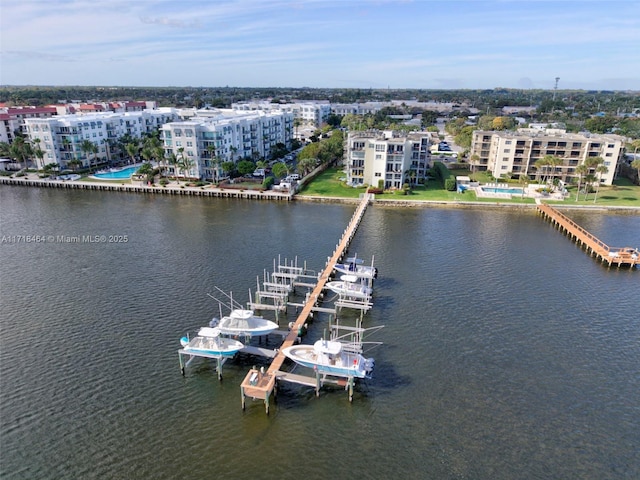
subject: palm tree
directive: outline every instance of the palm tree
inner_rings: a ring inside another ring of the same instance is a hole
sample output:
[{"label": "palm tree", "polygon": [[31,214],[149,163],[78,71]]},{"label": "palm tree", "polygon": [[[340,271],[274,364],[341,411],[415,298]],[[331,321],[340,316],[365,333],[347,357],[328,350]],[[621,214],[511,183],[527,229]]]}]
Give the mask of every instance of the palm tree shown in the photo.
[{"label": "palm tree", "polygon": [[594,203],[596,202],[597,196],[599,192],[599,188],[601,183],[602,175],[608,173],[608,167],[603,164],[599,164],[596,168],[597,181],[597,185],[596,192],[594,198]]},{"label": "palm tree", "polygon": [[301,176],[305,176],[315,168],[317,164],[318,160],[315,158],[304,158],[299,160],[297,164],[297,169]]},{"label": "palm tree", "polygon": [[634,147],[634,158],[635,160],[636,156],[637,153],[640,148],[640,139],[636,139],[631,142],[631,146]]},{"label": "palm tree", "polygon": [[183,158],[181,164],[184,174],[185,178],[185,182],[188,178],[191,178],[191,169],[194,165],[194,161],[190,158],[187,156],[183,156]]},{"label": "palm tree", "polygon": [[591,185],[595,182],[596,178],[593,174],[590,173],[585,176],[585,196],[584,200],[586,201],[588,196],[589,190]]},{"label": "palm tree", "polygon": [[89,168],[90,172],[92,171],[93,161],[92,157],[88,157],[92,154],[95,159],[95,155],[98,151],[98,147],[94,143],[86,139],[81,142],[80,147],[83,152],[87,155],[89,163]]},{"label": "palm tree", "polygon": [[470,162],[472,177],[475,172],[475,169],[477,165],[480,160],[480,156],[478,154],[474,154],[469,158]]},{"label": "palm tree", "polygon": [[640,159],[636,159],[631,162],[631,167],[632,167],[638,170],[638,180],[640,184]]},{"label": "palm tree", "polygon": [[519,183],[522,184],[522,188],[521,199],[523,199],[526,186],[526,185],[529,181],[529,177],[525,174],[520,174],[518,180]]},{"label": "palm tree", "polygon": [[534,165],[536,169],[536,176],[539,182],[541,179],[546,184],[546,175],[543,175],[544,172],[545,174],[549,165],[548,159],[551,157],[548,155],[543,158],[541,158],[535,161]]},{"label": "palm tree", "polygon": [[177,173],[178,163],[179,163],[176,155],[172,152],[167,156],[167,163],[173,167],[173,173],[176,180],[177,182]]},{"label": "palm tree", "polygon": [[41,138],[34,138],[32,141],[33,144],[32,149],[32,153],[35,158],[36,156],[36,168],[39,169],[44,168],[44,164],[43,160],[45,152],[40,148]]},{"label": "palm tree", "polygon": [[[17,161],[20,167],[26,169],[27,167],[27,159],[33,154],[32,149],[30,144],[25,141],[24,137],[18,136],[13,141],[10,146],[9,151],[9,157]],[[24,167],[21,167],[22,163],[24,163]]]},{"label": "palm tree", "polygon": [[261,160],[257,162],[256,161],[256,166],[258,169],[262,169],[263,174],[262,176],[264,181],[266,174],[265,170],[267,166],[267,162],[263,161],[265,160]]},{"label": "palm tree", "polygon": [[579,199],[579,194],[582,180],[583,176],[587,174],[588,172],[588,167],[585,163],[578,165],[575,170],[575,172],[578,176],[578,183],[576,197],[576,203]]},{"label": "palm tree", "polygon": [[551,169],[552,167],[551,178],[551,183],[554,184],[558,184],[555,180],[557,167],[562,166],[564,162],[563,161],[562,159],[556,156],[550,156],[549,160],[550,164]]},{"label": "palm tree", "polygon": [[213,169],[214,173],[214,182],[217,183],[218,177],[218,172],[219,160],[216,155],[216,148],[214,143],[212,143],[208,145],[206,149],[209,154],[210,160],[210,164]]},{"label": "palm tree", "polygon": [[585,202],[588,194],[589,187],[594,183],[596,178],[595,174],[595,170],[599,164],[603,163],[605,161],[600,157],[588,157],[584,162],[588,170],[588,173],[585,179],[587,183],[587,190],[585,193]]},{"label": "palm tree", "polygon": [[151,160],[155,157],[156,152],[153,148],[149,146],[144,146],[146,147],[143,147],[140,153],[142,158],[147,162],[151,164]]},{"label": "palm tree", "polygon": [[137,143],[128,143],[125,145],[125,149],[127,153],[130,157],[132,161],[132,163],[136,164],[136,157],[138,153],[139,149],[139,147]]}]

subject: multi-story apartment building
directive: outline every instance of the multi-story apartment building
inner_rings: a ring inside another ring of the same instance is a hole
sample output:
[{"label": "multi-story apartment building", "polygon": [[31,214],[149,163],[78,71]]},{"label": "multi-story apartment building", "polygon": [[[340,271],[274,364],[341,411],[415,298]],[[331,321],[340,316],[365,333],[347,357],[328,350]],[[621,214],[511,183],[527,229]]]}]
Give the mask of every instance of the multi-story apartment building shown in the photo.
[{"label": "multi-story apartment building", "polygon": [[4,107],[0,109],[0,142],[11,143],[15,138],[16,133],[25,134],[24,124],[26,119],[39,118],[50,118],[58,113],[55,107]]},{"label": "multi-story apartment building", "polygon": [[563,164],[555,167],[554,176],[566,183],[577,183],[576,167],[592,157],[601,157],[608,171],[600,176],[601,185],[612,185],[618,164],[623,156],[624,138],[618,135],[572,134],[560,129],[521,129],[515,132],[505,131],[474,131],[470,158],[478,158],[470,164],[479,171],[490,171],[493,176],[497,178],[507,174],[533,178],[540,173],[535,166],[536,161],[548,155],[560,158]]},{"label": "multi-story apartment building", "polygon": [[403,133],[397,132],[363,131],[361,132],[350,132],[347,138],[347,183],[352,186],[367,185],[388,189],[393,188],[401,189],[404,184],[417,182],[425,178],[429,167],[430,158],[429,153],[429,132],[419,132]]},{"label": "multi-story apartment building", "polygon": [[195,116],[185,121],[171,122],[162,126],[162,137],[167,157],[173,155],[183,163],[187,160],[188,168],[183,170],[169,166],[169,171],[175,175],[201,179],[216,180],[224,174],[221,168],[222,163],[247,158],[255,160],[269,158],[272,148],[280,142],[290,149],[292,137],[293,114],[279,111],[242,111],[226,109],[198,110]]},{"label": "multi-story apartment building", "polygon": [[42,169],[44,165],[55,163],[62,169],[68,168],[69,162],[78,161],[86,167],[92,159],[89,154],[82,149],[83,141],[88,140],[95,144],[98,150],[94,160],[101,161],[110,160],[112,145],[121,137],[128,135],[134,138],[141,138],[143,134],[156,132],[164,124],[178,118],[176,110],[172,108],[159,108],[161,109],[119,113],[110,112],[76,115],[61,115],[49,118],[25,118],[25,128],[31,143],[38,146],[43,152],[43,158],[35,158],[38,169]]},{"label": "multi-story apartment building", "polygon": [[393,100],[384,102],[368,102],[343,104],[337,103],[331,104],[331,109],[334,114],[343,116],[349,114],[357,115],[374,114],[386,107],[397,107],[403,109],[414,109],[435,111],[444,114],[459,110],[466,110],[472,113],[478,113],[477,109],[467,104],[462,104],[438,102],[421,102],[413,100]]},{"label": "multi-story apartment building", "polygon": [[331,113],[331,107],[329,103],[324,101],[296,102],[283,104],[262,101],[258,102],[242,102],[232,104],[232,109],[238,111],[258,111],[273,112],[271,111],[292,113],[295,119],[300,119],[302,123],[318,127],[327,121],[328,117]]}]

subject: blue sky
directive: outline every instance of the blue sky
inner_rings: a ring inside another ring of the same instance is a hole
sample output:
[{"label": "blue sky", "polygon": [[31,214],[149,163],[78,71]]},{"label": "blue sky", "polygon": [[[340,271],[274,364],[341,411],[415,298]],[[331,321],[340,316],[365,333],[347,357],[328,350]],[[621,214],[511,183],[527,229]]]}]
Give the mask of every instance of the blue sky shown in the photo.
[{"label": "blue sky", "polygon": [[0,85],[69,85],[303,87],[452,89],[457,88],[553,88],[555,77],[560,77],[558,88],[575,89],[640,90],[640,2],[635,0],[508,0],[492,1],[470,0],[157,0],[0,0]]}]

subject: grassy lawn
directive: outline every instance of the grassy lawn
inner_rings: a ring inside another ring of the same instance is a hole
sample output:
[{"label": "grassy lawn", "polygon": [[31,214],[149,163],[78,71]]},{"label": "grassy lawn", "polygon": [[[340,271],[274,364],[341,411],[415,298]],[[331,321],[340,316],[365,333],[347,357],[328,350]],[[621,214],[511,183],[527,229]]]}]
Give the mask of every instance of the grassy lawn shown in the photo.
[{"label": "grassy lawn", "polygon": [[[535,204],[535,200],[531,198],[522,198],[515,196],[510,200],[490,198],[477,198],[474,192],[459,193],[445,190],[436,180],[430,180],[427,185],[414,187],[408,195],[400,195],[391,193],[377,194],[377,198],[384,199],[415,201],[467,201],[493,203],[503,203]],[[360,194],[365,192],[365,188],[355,188],[347,186],[339,179],[345,176],[342,168],[331,168],[326,170],[301,190],[300,195],[313,195],[331,197],[358,198]],[[617,179],[614,185],[600,187],[595,204],[605,206],[635,206],[640,207],[640,186],[634,186],[628,179]],[[569,187],[569,197],[563,201],[548,201],[553,204],[563,205],[577,205],[594,206],[595,193],[590,193],[586,201],[581,193],[579,201],[575,201],[576,187]],[[482,183],[496,182],[484,172],[471,173],[466,170],[451,170],[451,176],[469,176]],[[508,182],[514,186],[522,186],[515,182]]]},{"label": "grassy lawn", "polygon": [[328,168],[314,179],[302,188],[298,195],[334,197],[347,198],[358,198],[360,194],[365,193],[365,188],[355,188],[347,186],[339,179],[345,176],[342,168]]}]

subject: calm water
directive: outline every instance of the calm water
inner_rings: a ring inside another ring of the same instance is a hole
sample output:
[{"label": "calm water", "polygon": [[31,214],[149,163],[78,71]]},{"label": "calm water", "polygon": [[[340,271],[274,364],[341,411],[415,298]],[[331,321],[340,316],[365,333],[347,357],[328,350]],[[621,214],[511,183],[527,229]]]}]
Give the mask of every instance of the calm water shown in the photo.
[{"label": "calm water", "polygon": [[[365,326],[386,325],[370,339],[385,342],[368,353],[376,359],[375,379],[359,383],[352,405],[343,390],[323,389],[319,398],[308,388],[284,385],[268,417],[258,400],[241,411],[239,385],[251,365],[264,365],[264,360],[244,357],[225,365],[223,383],[218,381],[211,363],[198,362],[181,377],[177,353],[181,335],[207,323],[217,307],[207,295],[219,287],[244,304],[265,269],[270,270],[277,255],[306,262],[309,269],[321,269],[356,207],[295,202],[286,204],[193,198],[178,198],[1,186],[0,191],[0,235],[126,236],[127,243],[5,243],[0,246],[0,476],[4,479],[344,478],[507,479],[617,479],[640,478],[640,272],[604,268],[533,213],[481,210],[369,208],[349,251],[369,260],[373,254],[380,273]],[[640,245],[640,216],[577,213],[571,217],[613,246]],[[320,317],[311,325],[307,343],[322,335],[328,319]]]}]

